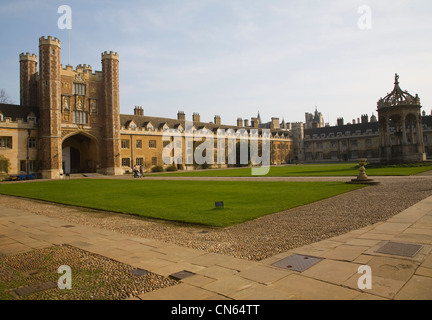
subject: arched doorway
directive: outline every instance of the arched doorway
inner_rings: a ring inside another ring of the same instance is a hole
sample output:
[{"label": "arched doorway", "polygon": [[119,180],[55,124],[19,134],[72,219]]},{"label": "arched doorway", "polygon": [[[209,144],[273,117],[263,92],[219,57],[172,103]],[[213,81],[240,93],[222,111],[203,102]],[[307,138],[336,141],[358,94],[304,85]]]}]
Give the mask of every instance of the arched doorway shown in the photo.
[{"label": "arched doorway", "polygon": [[70,136],[63,140],[62,145],[62,166],[64,174],[71,173],[89,173],[96,172],[99,166],[98,146],[95,138],[89,135],[82,133],[77,133],[77,134]]}]

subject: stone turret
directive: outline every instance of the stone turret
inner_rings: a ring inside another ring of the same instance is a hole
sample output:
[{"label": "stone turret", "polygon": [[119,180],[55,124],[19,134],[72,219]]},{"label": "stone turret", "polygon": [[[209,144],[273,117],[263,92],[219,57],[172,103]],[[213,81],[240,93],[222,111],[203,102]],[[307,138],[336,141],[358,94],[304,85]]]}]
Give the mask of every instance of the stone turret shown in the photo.
[{"label": "stone turret", "polygon": [[37,106],[37,84],[35,79],[37,72],[37,64],[38,60],[36,54],[32,54],[28,53],[21,53],[19,57],[20,65],[20,104],[23,106]]},{"label": "stone turret", "polygon": [[42,178],[55,179],[60,177],[60,172],[62,168],[61,159],[61,75],[60,52],[61,48],[59,39],[50,36],[46,38],[42,36],[39,40],[39,56],[40,60],[39,73],[39,104],[40,114],[39,118],[40,138],[41,136],[39,157],[41,161],[41,168]]},{"label": "stone turret", "polygon": [[102,141],[103,154],[107,156],[103,159],[101,159],[101,168],[104,173],[110,175],[121,175],[120,142],[120,117],[119,82],[119,57],[118,53],[111,51],[106,51],[101,55],[102,63],[102,67],[104,94],[104,105],[102,108],[102,116],[105,123]]}]

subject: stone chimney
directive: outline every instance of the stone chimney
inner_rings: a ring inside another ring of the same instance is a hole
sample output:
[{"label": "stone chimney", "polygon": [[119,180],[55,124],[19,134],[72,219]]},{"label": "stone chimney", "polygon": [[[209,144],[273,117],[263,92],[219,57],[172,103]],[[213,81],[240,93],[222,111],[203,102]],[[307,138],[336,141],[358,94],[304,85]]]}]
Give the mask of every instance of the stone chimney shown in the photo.
[{"label": "stone chimney", "polygon": [[244,125],[245,127],[249,127],[249,120],[248,119],[244,119]]},{"label": "stone chimney", "polygon": [[180,120],[185,120],[185,115],[184,111],[178,111],[177,115],[177,119]]},{"label": "stone chimney", "polygon": [[142,115],[144,115],[144,111],[142,107],[140,106],[135,106],[134,111],[134,115],[144,116]]},{"label": "stone chimney", "polygon": [[343,117],[341,118],[337,118],[337,126],[343,126],[344,125],[344,121]]},{"label": "stone chimney", "polygon": [[237,126],[239,127],[243,127],[243,122],[242,118],[237,118]]},{"label": "stone chimney", "polygon": [[221,117],[219,115],[215,115],[214,119],[214,123],[217,125],[221,125]]},{"label": "stone chimney", "polygon": [[194,112],[193,115],[192,119],[194,123],[195,122],[200,122],[200,117],[199,113]]},{"label": "stone chimney", "polygon": [[365,115],[361,115],[361,123],[367,123],[369,122],[369,118],[367,114],[363,114]]}]

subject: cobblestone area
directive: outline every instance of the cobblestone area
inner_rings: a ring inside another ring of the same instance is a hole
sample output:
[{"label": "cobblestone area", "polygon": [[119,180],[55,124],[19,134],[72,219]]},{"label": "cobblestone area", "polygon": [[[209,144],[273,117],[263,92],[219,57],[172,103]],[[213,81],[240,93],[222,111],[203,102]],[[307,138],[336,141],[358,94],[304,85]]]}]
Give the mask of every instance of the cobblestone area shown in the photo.
[{"label": "cobblestone area", "polygon": [[[14,299],[25,300],[115,300],[128,298],[169,286],[176,285],[177,281],[151,273],[140,276],[132,273],[133,267],[68,245],[61,245],[32,251],[15,255],[0,257],[0,300]],[[57,281],[63,275],[56,272],[61,265],[68,265],[72,271],[71,280],[72,290],[58,288]]]},{"label": "cobblestone area", "polygon": [[0,195],[0,206],[23,209],[39,214],[63,219],[70,222],[113,230],[123,233],[161,241],[250,260],[261,260],[288,250],[332,237],[385,220],[431,195],[432,195],[432,176],[419,176],[417,177],[383,177],[377,178],[381,183],[376,186],[370,186],[334,197],[282,212],[262,217],[253,221],[222,229],[197,226],[168,222],[150,220],[133,216],[70,207]]}]

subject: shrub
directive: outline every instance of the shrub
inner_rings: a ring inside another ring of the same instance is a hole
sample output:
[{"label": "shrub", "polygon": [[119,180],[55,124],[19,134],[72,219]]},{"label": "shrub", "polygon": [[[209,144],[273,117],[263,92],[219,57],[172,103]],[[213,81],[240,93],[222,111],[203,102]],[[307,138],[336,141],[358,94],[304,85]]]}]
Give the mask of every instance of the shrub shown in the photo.
[{"label": "shrub", "polygon": [[162,166],[154,166],[156,167],[152,167],[151,171],[154,172],[162,172],[164,171]]},{"label": "shrub", "polygon": [[164,170],[169,171],[177,171],[177,167],[174,165],[170,165],[172,166],[169,166]]}]

